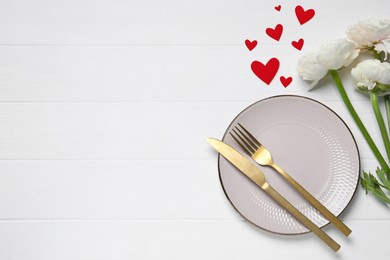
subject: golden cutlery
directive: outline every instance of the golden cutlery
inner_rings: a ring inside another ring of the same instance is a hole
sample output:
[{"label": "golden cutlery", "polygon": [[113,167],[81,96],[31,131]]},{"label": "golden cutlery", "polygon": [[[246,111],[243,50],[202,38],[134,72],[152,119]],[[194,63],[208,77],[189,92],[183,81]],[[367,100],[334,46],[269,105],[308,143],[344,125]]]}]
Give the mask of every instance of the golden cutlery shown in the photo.
[{"label": "golden cutlery", "polygon": [[273,168],[293,186],[304,198],[326,218],[346,236],[347,236],[351,233],[351,229],[350,229],[339,219],[323,205],[301,185],[273,161],[272,156],[268,149],[263,145],[246,129],[242,125],[238,123],[241,128],[236,127],[232,130],[234,133],[233,135],[230,131],[230,134],[246,153],[255,161],[259,164],[263,166],[269,166]]},{"label": "golden cutlery", "polygon": [[335,251],[339,251],[340,245],[336,242],[297,209],[281,195],[266,182],[264,173],[254,165],[251,161],[236,150],[230,146],[216,139],[212,138],[208,138],[207,141],[224,157],[237,168],[242,172],[251,180],[255,183],[263,190],[273,199],[306,227],[315,234],[326,243],[329,247]]}]

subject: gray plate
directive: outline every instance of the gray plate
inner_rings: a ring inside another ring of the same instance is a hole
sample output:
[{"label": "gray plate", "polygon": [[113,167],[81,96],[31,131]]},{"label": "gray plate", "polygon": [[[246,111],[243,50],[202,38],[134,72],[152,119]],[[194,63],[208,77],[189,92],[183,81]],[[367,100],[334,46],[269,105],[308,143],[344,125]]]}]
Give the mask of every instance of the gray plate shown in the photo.
[{"label": "gray plate", "polygon": [[[224,135],[223,141],[242,151],[238,145],[227,132],[237,123],[240,123],[250,131],[272,153],[274,161],[294,178],[333,213],[337,216],[346,208],[355,193],[359,178],[360,166],[359,154],[355,140],[349,129],[339,116],[330,109],[317,101],[304,97],[287,95],[268,98],[253,104],[240,113],[232,122]],[[226,195],[236,210],[245,218],[261,228],[275,233],[286,234],[298,234],[308,232],[306,228],[270,198],[257,186],[221,156],[218,161],[220,180]],[[328,220],[324,218],[312,207],[281,177],[270,167],[259,166],[264,172],[269,183],[303,213],[313,221],[316,225],[321,227],[327,224]]]}]

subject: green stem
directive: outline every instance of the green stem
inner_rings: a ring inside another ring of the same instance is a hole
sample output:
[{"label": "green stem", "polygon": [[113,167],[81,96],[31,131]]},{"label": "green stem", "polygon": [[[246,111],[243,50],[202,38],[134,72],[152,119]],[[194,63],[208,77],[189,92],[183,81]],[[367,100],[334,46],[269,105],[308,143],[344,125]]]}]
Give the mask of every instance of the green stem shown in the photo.
[{"label": "green stem", "polygon": [[[386,114],[388,125],[388,130],[390,133],[390,95],[388,94],[387,93],[384,97],[384,99],[386,110]],[[382,60],[381,53],[375,50],[374,51],[374,58],[382,62]],[[390,157],[389,158],[390,160]]]},{"label": "green stem", "polygon": [[378,96],[376,92],[371,91],[370,94],[371,101],[374,112],[375,115],[378,123],[386,151],[388,158],[390,158],[390,144],[389,135],[388,135],[384,120],[381,113],[378,100]]},{"label": "green stem", "polygon": [[[386,115],[388,126],[387,124],[388,132],[389,134],[390,130],[390,95],[388,94],[387,93],[384,97],[384,101],[386,110]],[[374,54],[374,58],[382,62],[382,59],[381,52],[379,52],[375,50],[373,50]],[[387,158],[390,160],[390,157]]]},{"label": "green stem", "polygon": [[360,130],[369,146],[377,159],[382,168],[386,171],[389,171],[389,167],[370,135],[367,130],[357,113],[352,104],[346,92],[342,82],[336,70],[330,70],[329,73],[333,79],[346,106],[355,122]]},{"label": "green stem", "polygon": [[388,125],[388,131],[390,131],[390,95],[385,95],[384,97],[385,103],[386,113]]}]

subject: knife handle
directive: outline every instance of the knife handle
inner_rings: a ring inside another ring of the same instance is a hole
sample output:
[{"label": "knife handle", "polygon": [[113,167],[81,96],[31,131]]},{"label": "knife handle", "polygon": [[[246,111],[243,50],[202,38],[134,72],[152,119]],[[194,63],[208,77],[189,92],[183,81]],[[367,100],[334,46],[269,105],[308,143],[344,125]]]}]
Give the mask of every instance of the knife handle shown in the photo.
[{"label": "knife handle", "polygon": [[265,183],[262,187],[263,190],[272,198],[292,215],[306,227],[315,234],[322,240],[333,250],[336,252],[340,249],[340,245],[336,242],[304,215],[289,202],[281,195],[267,183]]},{"label": "knife handle", "polygon": [[294,179],[284,171],[284,170],[274,163],[274,164],[270,165],[283,176],[300,194],[315,208],[326,218],[337,228],[346,236],[348,236],[352,231],[339,219],[323,205],[312,195]]}]

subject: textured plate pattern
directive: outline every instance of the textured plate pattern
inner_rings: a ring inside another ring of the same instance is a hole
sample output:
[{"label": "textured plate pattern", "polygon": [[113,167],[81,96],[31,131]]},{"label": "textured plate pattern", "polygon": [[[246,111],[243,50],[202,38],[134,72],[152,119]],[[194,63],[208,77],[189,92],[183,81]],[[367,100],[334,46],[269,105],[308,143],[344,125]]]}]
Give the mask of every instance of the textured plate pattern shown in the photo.
[{"label": "textured plate pattern", "polygon": [[[294,96],[279,96],[259,101],[242,111],[232,122],[223,138],[225,142],[242,151],[228,133],[236,123],[240,123],[252,132],[272,153],[274,161],[305,187],[312,194],[333,213],[337,216],[346,208],[353,196],[357,186],[360,168],[359,155],[355,141],[350,131],[343,121],[329,108],[318,102],[304,97]],[[219,156],[219,172],[222,185],[227,197],[238,212],[255,225],[272,232],[284,234],[299,234],[309,231],[271,199],[259,188],[222,157]],[[303,199],[286,181],[270,168],[259,166],[264,172],[268,182],[317,225],[321,227],[329,222],[324,218]]]}]

